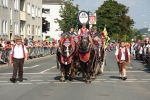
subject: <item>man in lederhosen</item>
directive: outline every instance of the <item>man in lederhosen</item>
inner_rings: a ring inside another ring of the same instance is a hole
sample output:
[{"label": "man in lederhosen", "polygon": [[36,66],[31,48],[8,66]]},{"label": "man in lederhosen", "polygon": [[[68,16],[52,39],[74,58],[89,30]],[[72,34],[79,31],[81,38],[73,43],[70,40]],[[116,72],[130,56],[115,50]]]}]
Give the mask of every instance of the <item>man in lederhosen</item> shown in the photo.
[{"label": "man in lederhosen", "polygon": [[90,33],[89,29],[86,28],[86,23],[83,23],[82,26],[83,27],[79,29],[78,34],[79,35],[83,35],[85,31],[87,34],[91,34]]},{"label": "man in lederhosen", "polygon": [[10,81],[14,83],[16,82],[17,71],[18,73],[18,77],[20,82],[24,81],[23,80],[23,69],[24,61],[27,61],[27,52],[28,54],[26,47],[23,45],[21,37],[18,36],[16,39],[16,44],[12,47],[10,58],[9,64],[11,64],[13,59],[13,73],[12,78],[10,78]]},{"label": "man in lederhosen", "polygon": [[127,79],[126,72],[127,63],[131,63],[130,58],[130,53],[129,49],[125,47],[125,43],[123,42],[121,42],[121,45],[119,49],[116,49],[115,56],[118,64],[119,70],[120,79],[126,80]]}]

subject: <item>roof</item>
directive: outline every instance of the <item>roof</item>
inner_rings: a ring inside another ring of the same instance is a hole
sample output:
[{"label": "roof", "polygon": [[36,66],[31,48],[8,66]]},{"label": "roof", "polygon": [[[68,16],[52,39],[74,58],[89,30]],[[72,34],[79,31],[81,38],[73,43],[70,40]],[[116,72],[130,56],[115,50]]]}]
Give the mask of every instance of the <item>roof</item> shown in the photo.
[{"label": "roof", "polygon": [[42,0],[43,5],[45,3],[62,3],[64,1],[62,0]]}]

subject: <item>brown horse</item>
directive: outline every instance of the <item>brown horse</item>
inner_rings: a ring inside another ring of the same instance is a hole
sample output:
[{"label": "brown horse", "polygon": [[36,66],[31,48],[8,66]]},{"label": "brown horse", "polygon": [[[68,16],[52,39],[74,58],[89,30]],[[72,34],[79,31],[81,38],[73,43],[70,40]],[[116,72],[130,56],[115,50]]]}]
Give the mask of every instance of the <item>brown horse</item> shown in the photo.
[{"label": "brown horse", "polygon": [[66,78],[67,80],[68,76],[69,74],[69,79],[71,80],[75,77],[74,72],[74,60],[75,56],[74,58],[76,51],[76,47],[73,39],[70,35],[69,37],[69,34],[66,34],[60,41],[56,56],[57,60],[57,67],[58,69],[60,65],[61,75],[60,81],[64,82]]},{"label": "brown horse", "polygon": [[91,83],[91,77],[93,70],[93,65],[96,53],[94,49],[92,47],[92,43],[90,39],[91,39],[90,35],[89,35],[86,33],[85,33],[81,36],[80,36],[79,40],[80,42],[78,43],[79,45],[78,51],[79,55],[80,64],[82,72],[83,81],[86,81],[87,84],[87,82]]}]

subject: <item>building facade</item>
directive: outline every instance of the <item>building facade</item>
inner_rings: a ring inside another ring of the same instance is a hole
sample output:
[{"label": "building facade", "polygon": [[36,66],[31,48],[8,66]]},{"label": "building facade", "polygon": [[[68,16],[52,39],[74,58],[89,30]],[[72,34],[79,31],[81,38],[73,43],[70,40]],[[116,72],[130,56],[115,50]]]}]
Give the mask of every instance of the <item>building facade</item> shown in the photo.
[{"label": "building facade", "polygon": [[25,38],[30,39],[28,38],[33,38],[34,40],[38,40],[42,39],[42,5],[42,0],[0,0],[0,38],[2,38],[8,40],[13,40],[16,36],[20,36],[24,39]]},{"label": "building facade", "polygon": [[53,38],[57,40],[59,40],[60,36],[60,35],[62,32],[62,31],[57,29],[59,29],[59,24],[57,23],[55,23],[55,19],[57,18],[60,19],[59,12],[61,5],[60,6],[61,0],[43,0],[43,3],[42,8],[46,9],[46,12],[41,15],[46,18],[46,19],[49,23],[49,31],[46,32],[48,33],[43,33],[43,40],[45,40],[47,38]]}]

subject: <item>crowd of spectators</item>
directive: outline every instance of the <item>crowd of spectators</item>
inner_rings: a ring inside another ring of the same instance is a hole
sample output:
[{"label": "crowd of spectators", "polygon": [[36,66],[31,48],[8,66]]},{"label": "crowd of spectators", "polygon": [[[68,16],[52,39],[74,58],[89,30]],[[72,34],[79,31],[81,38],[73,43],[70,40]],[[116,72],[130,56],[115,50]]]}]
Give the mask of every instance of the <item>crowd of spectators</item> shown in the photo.
[{"label": "crowd of spectators", "polygon": [[[29,40],[25,38],[23,41],[23,44],[27,47],[28,51],[29,60],[30,59],[38,57],[42,57],[47,55],[56,53],[56,44],[55,42],[51,42],[44,40],[45,41],[41,40],[33,41],[35,40]],[[15,44],[15,40],[10,40],[0,39],[0,63],[3,64],[7,63],[9,60],[10,53],[12,48]]]},{"label": "crowd of spectators", "polygon": [[[150,62],[150,44],[149,40],[148,42],[144,40],[140,41],[142,40],[137,40],[139,41],[133,41],[130,43],[126,42],[125,44],[128,49],[130,50],[131,54],[131,58],[136,60],[140,60],[144,65],[148,65]],[[109,49],[107,50],[109,51],[113,50],[111,49],[115,47],[115,49],[116,49],[120,47],[119,44],[121,43],[116,43],[118,42],[114,43],[110,43],[108,46]]]}]

